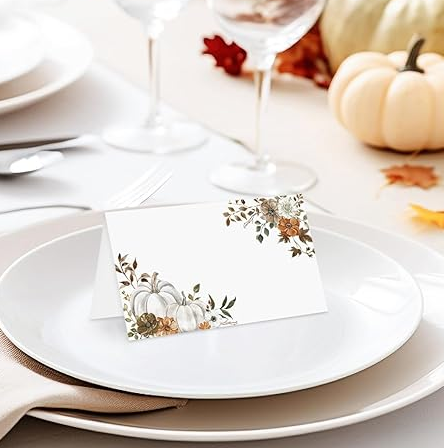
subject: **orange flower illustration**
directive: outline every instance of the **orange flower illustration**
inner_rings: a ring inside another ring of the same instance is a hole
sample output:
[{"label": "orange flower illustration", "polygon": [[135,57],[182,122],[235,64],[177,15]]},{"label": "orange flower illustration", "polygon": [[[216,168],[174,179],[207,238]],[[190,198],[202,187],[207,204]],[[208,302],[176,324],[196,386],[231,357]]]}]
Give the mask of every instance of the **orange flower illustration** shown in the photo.
[{"label": "orange flower illustration", "polygon": [[163,318],[159,317],[157,318],[158,326],[157,330],[155,335],[162,336],[173,334],[177,334],[179,332],[179,328],[177,323],[173,318],[167,317]]},{"label": "orange flower illustration", "polygon": [[298,219],[294,218],[280,218],[278,225],[278,228],[283,236],[290,237],[291,237],[295,236],[299,234],[299,225],[300,223]]},{"label": "orange flower illustration", "polygon": [[[226,211],[222,213],[227,227],[236,222],[241,223],[245,228],[251,225],[255,231],[255,238],[257,242],[261,244],[265,242],[269,236],[274,234],[277,238],[277,243],[294,244],[290,251],[293,257],[298,257],[303,254],[309,257],[313,257],[315,253],[314,247],[307,220],[308,218],[303,208],[304,201],[302,195],[298,194],[291,196],[276,196],[272,198],[256,198],[249,202],[243,199],[238,199],[233,201],[229,201]],[[214,321],[210,320],[212,328],[214,328]]]},{"label": "orange flower illustration", "polygon": [[199,325],[199,329],[202,330],[206,330],[211,329],[211,326],[208,321],[205,321],[200,324]]}]

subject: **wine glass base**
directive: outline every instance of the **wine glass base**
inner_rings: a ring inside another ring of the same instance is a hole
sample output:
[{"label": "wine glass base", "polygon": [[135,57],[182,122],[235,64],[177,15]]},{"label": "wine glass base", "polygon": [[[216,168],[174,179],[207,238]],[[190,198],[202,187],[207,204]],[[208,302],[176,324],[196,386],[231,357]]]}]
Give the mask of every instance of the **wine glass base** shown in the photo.
[{"label": "wine glass base", "polygon": [[232,192],[251,195],[264,196],[270,196],[302,192],[313,186],[317,182],[317,177],[313,170],[303,165],[288,163],[268,164],[265,169],[257,169],[254,165],[244,164],[233,164],[225,165],[219,168],[210,175],[210,179],[213,184],[221,188]]},{"label": "wine glass base", "polygon": [[165,154],[197,148],[207,141],[208,135],[201,125],[195,123],[184,121],[172,121],[165,124],[158,124],[151,126],[116,127],[107,129],[103,132],[102,137],[104,141],[112,146],[131,151],[161,154]]}]

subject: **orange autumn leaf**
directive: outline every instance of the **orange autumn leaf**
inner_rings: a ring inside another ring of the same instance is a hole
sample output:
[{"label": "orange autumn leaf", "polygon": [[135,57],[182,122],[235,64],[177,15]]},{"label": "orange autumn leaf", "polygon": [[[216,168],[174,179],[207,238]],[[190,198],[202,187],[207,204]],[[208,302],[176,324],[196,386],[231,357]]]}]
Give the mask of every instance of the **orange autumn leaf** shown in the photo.
[{"label": "orange autumn leaf", "polygon": [[439,176],[434,171],[433,167],[405,164],[400,166],[393,166],[380,170],[385,176],[389,184],[395,184],[393,183],[401,184],[405,186],[417,186],[426,189],[430,188],[438,184]]},{"label": "orange autumn leaf", "polygon": [[430,224],[436,225],[444,230],[444,211],[436,211],[430,210],[419,205],[411,204],[410,206],[416,213],[418,218]]}]

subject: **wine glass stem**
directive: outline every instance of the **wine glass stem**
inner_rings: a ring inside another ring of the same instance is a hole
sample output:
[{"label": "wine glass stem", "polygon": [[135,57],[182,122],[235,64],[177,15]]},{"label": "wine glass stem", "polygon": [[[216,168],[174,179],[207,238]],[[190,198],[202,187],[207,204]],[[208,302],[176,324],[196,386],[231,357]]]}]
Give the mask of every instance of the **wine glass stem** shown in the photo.
[{"label": "wine glass stem", "polygon": [[255,129],[255,139],[254,148],[256,156],[255,164],[257,169],[265,169],[269,160],[269,155],[264,150],[262,144],[262,136],[261,136],[263,124],[264,113],[267,103],[270,90],[271,80],[271,68],[265,69],[256,69],[254,75],[254,79],[256,94],[256,106]]},{"label": "wine glass stem", "polygon": [[147,120],[147,125],[154,125],[159,122],[160,115],[159,111],[160,95],[159,59],[159,50],[158,39],[148,36],[147,46],[148,54],[149,87],[150,91],[150,102]]}]

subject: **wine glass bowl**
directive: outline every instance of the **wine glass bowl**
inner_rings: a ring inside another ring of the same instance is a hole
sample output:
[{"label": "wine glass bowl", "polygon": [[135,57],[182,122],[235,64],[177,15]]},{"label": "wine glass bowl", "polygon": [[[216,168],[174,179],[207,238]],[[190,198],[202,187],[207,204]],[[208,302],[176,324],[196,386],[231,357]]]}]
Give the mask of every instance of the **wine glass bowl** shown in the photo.
[{"label": "wine glass bowl", "polygon": [[130,15],[143,22],[147,22],[154,18],[164,21],[170,21],[177,17],[181,9],[184,7],[188,0],[116,0],[117,4]]},{"label": "wine glass bowl", "polygon": [[116,2],[127,14],[140,21],[144,26],[147,33],[155,38],[162,31],[165,23],[174,19],[178,16],[181,10],[189,0],[116,0]]},{"label": "wine glass bowl", "polygon": [[269,94],[271,79],[271,70],[277,54],[287,49],[303,37],[315,23],[322,11],[326,0],[208,0],[209,6],[215,14],[216,19],[224,33],[247,51],[249,60],[255,71],[254,75],[256,92],[256,111],[255,124],[256,132],[254,149],[255,157],[250,163],[225,165],[213,172],[210,178],[214,184],[224,189],[240,193],[266,196],[303,191],[311,187],[316,181],[316,174],[309,168],[301,164],[273,162],[261,145],[261,133],[263,126],[263,114]]},{"label": "wine glass bowl", "polygon": [[259,60],[258,56],[267,54],[275,56],[276,54],[285,50],[303,37],[319,17],[323,7],[323,1],[315,0],[208,0],[223,31],[248,52],[250,57],[254,58],[253,65],[257,66]]}]

